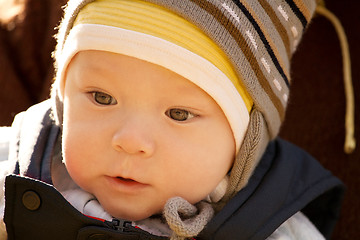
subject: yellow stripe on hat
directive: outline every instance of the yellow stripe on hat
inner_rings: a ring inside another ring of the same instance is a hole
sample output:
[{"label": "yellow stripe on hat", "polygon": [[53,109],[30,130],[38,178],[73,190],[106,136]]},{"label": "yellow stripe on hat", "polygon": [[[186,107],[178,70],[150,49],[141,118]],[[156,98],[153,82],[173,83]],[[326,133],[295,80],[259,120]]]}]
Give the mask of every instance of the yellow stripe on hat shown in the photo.
[{"label": "yellow stripe on hat", "polygon": [[232,65],[223,51],[208,37],[197,27],[188,21],[172,12],[160,6],[150,3],[138,0],[98,0],[86,5],[80,12],[76,19],[74,26],[80,24],[96,24],[116,27],[148,34],[166,40],[182,47],[204,58],[210,62],[223,72],[232,82],[243,99],[248,110],[250,112],[253,102],[234,70]]}]

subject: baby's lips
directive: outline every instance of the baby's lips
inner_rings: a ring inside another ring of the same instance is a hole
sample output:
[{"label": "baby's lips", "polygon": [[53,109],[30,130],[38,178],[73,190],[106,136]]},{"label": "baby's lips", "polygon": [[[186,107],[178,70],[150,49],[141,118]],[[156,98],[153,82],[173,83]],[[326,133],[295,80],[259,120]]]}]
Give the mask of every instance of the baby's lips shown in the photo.
[{"label": "baby's lips", "polygon": [[126,182],[137,182],[137,181],[130,178],[116,177],[116,178]]}]

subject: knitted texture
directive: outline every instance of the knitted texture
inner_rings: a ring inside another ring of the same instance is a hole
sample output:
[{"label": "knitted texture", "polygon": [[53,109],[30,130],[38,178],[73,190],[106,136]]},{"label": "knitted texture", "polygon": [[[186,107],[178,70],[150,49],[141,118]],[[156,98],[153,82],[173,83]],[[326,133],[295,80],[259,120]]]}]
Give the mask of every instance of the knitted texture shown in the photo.
[{"label": "knitted texture", "polygon": [[214,211],[212,207],[209,203],[202,201],[195,206],[191,204],[182,198],[178,197],[169,199],[166,204],[164,210],[164,216],[169,226],[173,231],[172,240],[183,239],[196,236],[202,231],[205,226],[214,215]]},{"label": "knitted texture", "polygon": [[240,190],[246,185],[250,177],[258,163],[265,150],[270,138],[267,130],[266,129],[266,124],[260,112],[256,109],[254,109],[251,115],[249,127],[242,145],[239,152],[236,157],[230,176],[229,185],[225,194],[225,195],[221,201],[215,204],[217,209],[221,209],[222,206]]}]

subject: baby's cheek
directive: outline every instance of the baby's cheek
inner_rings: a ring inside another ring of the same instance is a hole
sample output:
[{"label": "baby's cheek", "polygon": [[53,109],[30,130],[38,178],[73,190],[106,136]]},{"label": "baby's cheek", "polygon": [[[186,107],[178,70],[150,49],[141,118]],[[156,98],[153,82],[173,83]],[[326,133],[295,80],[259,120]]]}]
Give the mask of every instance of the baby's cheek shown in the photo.
[{"label": "baby's cheek", "polygon": [[72,157],[72,154],[68,150],[63,152],[63,161],[67,170],[72,178],[74,179],[73,175],[74,176],[77,176],[80,171],[78,165],[80,164],[76,162],[75,157]]},{"label": "baby's cheek", "polygon": [[86,172],[86,164],[85,166],[83,162],[82,164],[82,158],[78,151],[75,151],[76,147],[72,147],[65,144],[63,148],[63,161],[68,172],[71,177],[78,185],[82,185],[82,182],[86,180],[83,179],[84,172]]}]

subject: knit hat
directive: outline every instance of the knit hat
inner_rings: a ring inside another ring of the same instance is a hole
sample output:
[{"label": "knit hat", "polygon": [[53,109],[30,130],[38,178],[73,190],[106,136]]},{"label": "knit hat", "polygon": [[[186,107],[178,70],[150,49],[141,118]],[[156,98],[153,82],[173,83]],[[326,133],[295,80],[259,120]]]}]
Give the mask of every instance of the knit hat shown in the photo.
[{"label": "knit hat", "polygon": [[[58,123],[62,124],[62,89],[64,85],[63,73],[72,57],[79,51],[92,49],[116,52],[132,56],[161,65],[185,77],[200,87],[212,97],[222,109],[229,122],[234,134],[238,152],[230,173],[229,183],[224,197],[219,201],[218,206],[223,205],[241,189],[245,186],[270,140],[276,137],[284,118],[289,97],[290,75],[290,60],[300,41],[303,33],[316,8],[316,0],[276,0],[272,1],[260,0],[150,0],[143,1],[133,0],[111,0],[116,6],[116,2],[131,3],[139,2],[155,5],[178,16],[199,30],[194,31],[200,39],[189,34],[186,40],[176,37],[170,37],[176,31],[171,27],[163,32],[152,29],[147,31],[122,25],[123,21],[114,19],[114,9],[95,7],[91,10],[89,8],[92,3],[100,4],[110,0],[70,0],[57,37],[58,43],[54,56],[57,73],[53,88],[52,96],[55,101],[54,114]],[[84,13],[98,10],[112,16],[103,22],[95,16]],[[153,20],[153,15],[134,16],[134,11],[122,17],[141,19],[145,23]],[[206,49],[212,49],[213,53],[208,56]],[[184,37],[184,33],[189,29],[180,31],[180,36]],[[203,50],[199,48],[203,43],[207,43]],[[175,26],[171,20],[168,26]],[[148,49],[144,48],[144,43],[148,44]],[[104,42],[98,41],[99,35]],[[165,16],[160,21],[167,21]],[[141,51],[137,50],[139,43]],[[175,25],[179,28],[183,25]]]}]

